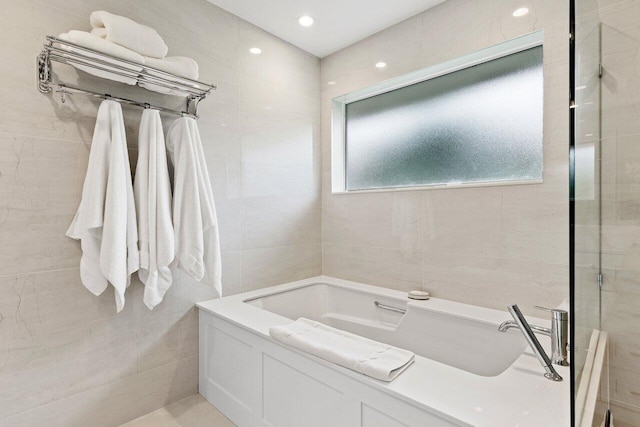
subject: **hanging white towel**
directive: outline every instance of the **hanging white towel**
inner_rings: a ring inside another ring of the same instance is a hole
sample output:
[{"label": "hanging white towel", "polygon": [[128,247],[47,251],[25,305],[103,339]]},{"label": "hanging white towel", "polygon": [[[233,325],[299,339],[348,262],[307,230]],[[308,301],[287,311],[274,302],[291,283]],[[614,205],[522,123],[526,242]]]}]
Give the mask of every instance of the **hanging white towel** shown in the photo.
[{"label": "hanging white towel", "polygon": [[176,255],[174,264],[196,280],[211,284],[220,296],[222,296],[220,248],[219,243],[219,234],[213,195],[200,137],[195,119],[187,117],[183,117],[176,120],[167,134],[167,148],[174,166],[173,221],[175,237]]},{"label": "hanging white towel", "polygon": [[[145,64],[160,71],[160,72],[150,69],[147,70],[148,75],[157,76],[167,79],[172,79],[161,71],[194,80],[198,79],[199,75],[199,69],[198,64],[194,59],[187,57],[168,57],[161,59],[145,57]],[[150,90],[165,94],[184,96],[184,93],[175,90],[168,87],[146,82],[142,82],[140,86]]]},{"label": "hanging white towel", "polygon": [[92,34],[114,43],[132,50],[144,56],[155,58],[165,58],[169,49],[159,34],[153,29],[149,27],[138,23],[128,18],[103,11],[93,11],[90,16],[90,24],[93,29]]},{"label": "hanging white towel", "polygon": [[[126,48],[110,42],[89,33],[81,31],[72,30],[67,33],[60,34],[59,38],[87,48],[139,64],[143,64],[144,60],[143,56]],[[67,50],[79,53],[92,58],[96,58],[130,70],[130,72],[126,72],[127,76],[119,74],[123,71],[105,64],[101,65],[102,69],[98,69],[75,63],[70,64],[83,71],[96,76],[132,85],[137,83],[137,77],[142,69],[142,67],[97,55],[77,48],[62,46]],[[111,73],[109,70],[116,71]]]},{"label": "hanging white towel", "polygon": [[131,274],[138,270],[139,265],[138,238],[136,224],[135,206],[124,124],[121,107],[117,102],[106,100],[101,103],[98,113],[80,205],[66,235],[81,242],[82,254],[80,266],[81,279],[86,288],[96,295],[100,295],[107,287],[110,282],[114,288],[117,311],[121,311],[125,303],[125,291],[130,282]]},{"label": "hanging white towel", "polygon": [[270,336],[276,340],[290,346],[309,353],[328,361],[383,381],[390,381],[394,379],[408,367],[414,360],[414,353],[381,343],[304,318],[299,318],[298,320],[286,325],[270,327],[269,332]]},{"label": "hanging white towel", "polygon": [[140,268],[137,275],[145,286],[144,303],[150,310],[159,304],[172,283],[170,265],[174,258],[174,234],[171,213],[171,191],[163,130],[159,111],[145,108],[141,117],[138,145],[138,158],[134,183],[134,193],[136,205],[138,236],[140,255]]}]

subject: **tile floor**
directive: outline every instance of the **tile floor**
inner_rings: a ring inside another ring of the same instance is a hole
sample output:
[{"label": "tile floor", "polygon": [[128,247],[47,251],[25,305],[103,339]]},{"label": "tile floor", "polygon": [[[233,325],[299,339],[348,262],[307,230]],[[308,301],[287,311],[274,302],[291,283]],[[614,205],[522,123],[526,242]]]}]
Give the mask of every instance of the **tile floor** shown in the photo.
[{"label": "tile floor", "polygon": [[199,394],[194,394],[176,402],[122,425],[121,427],[235,427],[235,425]]}]

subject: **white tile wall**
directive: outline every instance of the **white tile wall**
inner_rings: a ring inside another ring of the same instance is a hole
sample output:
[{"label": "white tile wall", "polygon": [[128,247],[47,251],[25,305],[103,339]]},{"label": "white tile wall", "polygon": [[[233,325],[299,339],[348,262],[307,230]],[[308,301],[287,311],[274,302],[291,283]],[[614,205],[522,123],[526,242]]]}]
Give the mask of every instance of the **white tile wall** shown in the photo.
[{"label": "white tile wall", "polygon": [[[538,0],[525,2],[531,13],[520,19],[512,17],[512,12],[523,5],[521,1],[506,0],[450,0],[321,60],[323,184],[323,272],[329,275],[372,283],[402,290],[423,288],[440,297],[501,309],[512,303],[519,303],[525,311],[531,313],[533,304],[556,306],[568,297],[568,62],[568,3],[555,0]],[[515,186],[365,194],[331,195],[330,190],[330,102],[332,98],[392,77],[463,55],[539,29],[544,30],[545,111],[544,116],[544,184]],[[373,66],[377,61],[386,61],[387,67],[379,70]]]},{"label": "white tile wall", "polygon": [[[5,0],[0,15],[0,80],[0,295],[0,425],[116,426],[197,391],[197,318],[193,303],[213,297],[212,291],[177,272],[165,302],[150,312],[142,303],[142,286],[136,281],[128,291],[126,308],[116,316],[112,291],[96,298],[79,283],[79,244],[64,235],[79,202],[98,103],[80,97],[71,98],[66,104],[36,91],[34,64],[46,34],[56,34],[72,29],[89,30],[89,12],[102,9],[127,16],[158,29],[170,48],[170,54],[192,56],[200,63],[201,79],[218,85],[218,90],[200,105],[200,127],[220,221],[224,287],[227,294],[321,274],[320,213],[319,60],[203,0],[138,0]],[[62,75],[89,87],[176,107],[180,100],[106,82],[69,70]],[[133,165],[140,110],[124,108]],[[264,50],[261,56],[249,55],[248,48],[257,45]],[[163,116],[166,129],[173,119]]]}]

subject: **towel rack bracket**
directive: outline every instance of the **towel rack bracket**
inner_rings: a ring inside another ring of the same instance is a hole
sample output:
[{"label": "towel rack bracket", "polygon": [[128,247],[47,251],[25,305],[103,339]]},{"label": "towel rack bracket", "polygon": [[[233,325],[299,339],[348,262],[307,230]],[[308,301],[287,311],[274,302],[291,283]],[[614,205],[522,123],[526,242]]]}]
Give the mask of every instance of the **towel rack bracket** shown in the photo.
[{"label": "towel rack bracket", "polygon": [[202,96],[197,96],[191,95],[187,97],[186,109],[186,113],[188,114],[192,114],[197,115],[198,106],[201,100],[205,99],[206,98],[206,94]]},{"label": "towel rack bracket", "polygon": [[37,87],[40,92],[46,94],[51,93],[52,89],[50,85],[51,81],[51,64],[48,53],[48,50],[44,50],[37,58],[37,74],[38,82]]}]

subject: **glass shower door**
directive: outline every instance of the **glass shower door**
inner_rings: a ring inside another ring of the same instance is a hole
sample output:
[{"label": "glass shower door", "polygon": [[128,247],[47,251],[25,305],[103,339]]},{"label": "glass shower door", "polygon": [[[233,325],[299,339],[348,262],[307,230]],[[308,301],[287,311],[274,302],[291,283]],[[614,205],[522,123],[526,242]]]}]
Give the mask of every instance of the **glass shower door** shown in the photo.
[{"label": "glass shower door", "polygon": [[582,426],[594,359],[600,335],[601,299],[600,287],[601,283],[601,119],[601,29],[596,0],[577,0],[575,4],[575,44],[573,125],[571,167],[572,208],[573,256],[572,272],[573,294],[572,357],[574,412],[574,426]]}]

